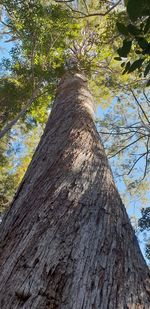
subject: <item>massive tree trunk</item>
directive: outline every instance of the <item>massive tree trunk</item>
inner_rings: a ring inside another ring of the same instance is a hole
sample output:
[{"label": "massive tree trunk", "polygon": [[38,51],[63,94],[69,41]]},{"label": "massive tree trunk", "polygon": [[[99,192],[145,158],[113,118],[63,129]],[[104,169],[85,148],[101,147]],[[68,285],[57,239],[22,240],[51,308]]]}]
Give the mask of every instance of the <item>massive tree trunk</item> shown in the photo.
[{"label": "massive tree trunk", "polygon": [[115,185],[108,162],[93,121],[93,114],[94,104],[85,79],[81,74],[65,75],[60,84],[52,111],[45,130],[31,163],[1,227],[2,233],[1,270],[1,309],[8,309],[91,309],[150,309],[149,288],[149,272],[139,248],[138,243]]}]

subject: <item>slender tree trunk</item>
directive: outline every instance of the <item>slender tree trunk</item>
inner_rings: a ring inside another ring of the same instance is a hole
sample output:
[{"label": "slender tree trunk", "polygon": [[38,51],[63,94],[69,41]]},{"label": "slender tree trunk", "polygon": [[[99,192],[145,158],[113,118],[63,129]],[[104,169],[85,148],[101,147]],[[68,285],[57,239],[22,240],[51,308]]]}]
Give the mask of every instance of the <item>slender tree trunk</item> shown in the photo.
[{"label": "slender tree trunk", "polygon": [[1,227],[2,231],[1,273],[1,309],[8,309],[112,309],[150,309],[149,291],[149,274],[148,269],[139,249],[138,243],[115,185],[113,179],[103,147],[101,143],[93,121],[93,99],[88,89],[86,80],[81,74],[66,75],[60,83],[54,105],[44,133],[30,165],[13,202],[12,206]]}]

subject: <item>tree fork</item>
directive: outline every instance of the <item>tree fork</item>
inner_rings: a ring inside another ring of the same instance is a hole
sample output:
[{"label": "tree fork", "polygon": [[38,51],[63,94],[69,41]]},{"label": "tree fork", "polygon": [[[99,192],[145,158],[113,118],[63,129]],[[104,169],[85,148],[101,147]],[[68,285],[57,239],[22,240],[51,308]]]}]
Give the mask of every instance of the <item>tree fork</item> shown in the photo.
[{"label": "tree fork", "polygon": [[1,277],[0,282],[1,292],[0,303],[2,309],[128,309],[146,309],[150,308],[149,270],[140,251],[139,246],[125,209],[114,183],[113,177],[102,145],[93,120],[94,108],[93,98],[88,88],[86,78],[81,74],[68,74],[63,77],[59,86],[50,116],[43,135],[10,209],[5,217],[1,226],[1,267],[0,271]]}]

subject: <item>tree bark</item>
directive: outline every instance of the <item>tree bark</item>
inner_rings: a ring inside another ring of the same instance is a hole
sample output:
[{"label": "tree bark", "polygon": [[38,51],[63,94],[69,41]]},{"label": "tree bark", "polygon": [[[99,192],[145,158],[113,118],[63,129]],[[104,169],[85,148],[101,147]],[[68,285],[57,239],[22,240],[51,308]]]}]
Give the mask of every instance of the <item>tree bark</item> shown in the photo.
[{"label": "tree bark", "polygon": [[107,159],[93,120],[94,106],[92,96],[88,88],[86,78],[80,74],[68,75],[63,77],[59,86],[53,108],[43,135],[10,209],[1,226],[1,278],[0,282],[1,290],[1,309],[8,309],[113,309],[150,309],[149,271],[143,258],[135,235],[115,185]]}]

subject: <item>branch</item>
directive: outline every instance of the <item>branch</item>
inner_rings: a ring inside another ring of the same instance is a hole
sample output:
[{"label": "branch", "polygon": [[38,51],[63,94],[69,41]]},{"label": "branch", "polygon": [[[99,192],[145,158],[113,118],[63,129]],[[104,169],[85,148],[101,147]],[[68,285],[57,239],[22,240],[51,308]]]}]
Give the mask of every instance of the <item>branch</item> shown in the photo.
[{"label": "branch", "polygon": [[108,14],[121,3],[121,0],[120,0],[105,12],[104,13],[102,12],[87,14],[84,13],[84,12],[77,10],[74,9],[67,4],[67,2],[73,2],[71,1],[67,1],[55,0],[56,2],[60,2],[65,4],[65,2],[67,6],[70,10],[71,9],[72,12],[77,13],[83,15],[76,18],[85,18],[97,16],[106,16]]},{"label": "branch", "polygon": [[144,110],[139,102],[132,89],[131,88],[131,92],[136,102],[144,115],[148,123],[150,124],[150,122]]},{"label": "branch", "polygon": [[41,94],[37,95],[36,96],[37,91],[37,89],[32,96],[27,102],[27,105],[24,107],[23,108],[16,117],[5,126],[0,133],[0,140],[18,121],[27,111],[30,107],[34,100],[41,96],[47,92],[47,90]]},{"label": "branch", "polygon": [[104,134],[111,135],[118,135],[116,136],[120,135],[124,135],[128,134],[132,132],[136,132],[135,133],[138,131],[133,131],[119,132],[111,132],[97,131],[101,134],[102,134],[106,135]]},{"label": "branch", "polygon": [[66,1],[62,0],[55,0],[55,2],[60,3],[64,3],[73,2],[75,0],[64,0]]},{"label": "branch", "polygon": [[89,15],[89,9],[87,4],[86,1],[87,0],[83,0],[84,5],[87,12]]},{"label": "branch", "polygon": [[150,137],[148,137],[146,145],[147,152],[146,153],[146,158],[145,165],[144,174],[141,180],[145,180],[144,179],[146,175],[148,162],[149,148],[148,149],[149,145],[149,141]]},{"label": "branch", "polygon": [[143,90],[143,93],[146,99],[146,101],[149,107],[150,107],[150,103],[149,105],[150,101],[147,96],[145,92],[145,90]]},{"label": "branch", "polygon": [[131,143],[125,146],[113,155],[107,158],[109,159],[115,156],[121,152],[126,149],[130,146],[134,144],[139,140],[143,138],[144,138],[144,136],[140,136],[140,137]]},{"label": "branch", "polygon": [[140,156],[134,163],[127,174],[128,176],[130,174],[134,167],[141,158],[147,154],[147,152],[144,153],[140,155]]}]

